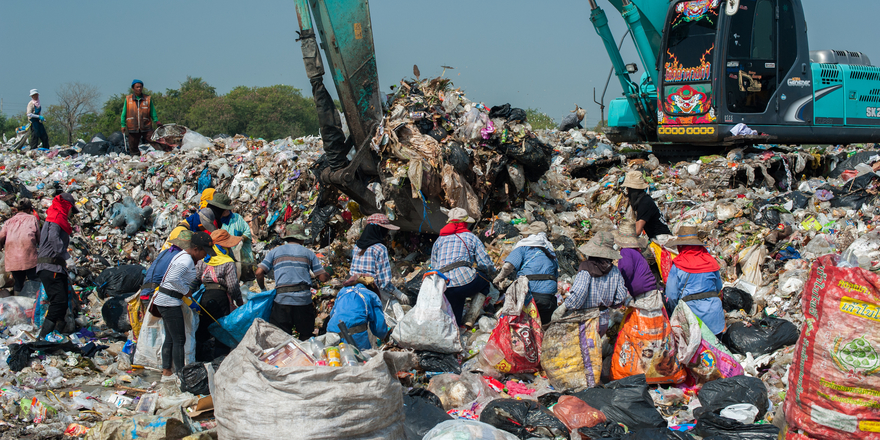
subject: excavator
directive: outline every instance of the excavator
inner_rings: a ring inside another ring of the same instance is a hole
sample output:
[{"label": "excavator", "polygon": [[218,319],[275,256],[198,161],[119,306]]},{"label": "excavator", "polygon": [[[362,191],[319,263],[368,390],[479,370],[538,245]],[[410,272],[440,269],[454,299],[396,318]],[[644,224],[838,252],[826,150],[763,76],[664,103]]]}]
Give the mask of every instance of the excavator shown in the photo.
[{"label": "excavator", "polygon": [[767,143],[788,145],[825,143],[836,144],[880,142],[880,68],[871,65],[868,56],[860,52],[837,50],[810,50],[802,0],[608,0],[623,16],[645,71],[636,82],[633,78],[639,67],[634,63],[625,64],[608,23],[608,18],[596,0],[589,0],[592,24],[603,42],[624,95],[609,102],[607,135],[611,141],[650,143],[655,151],[664,154],[686,154],[690,151]]}]

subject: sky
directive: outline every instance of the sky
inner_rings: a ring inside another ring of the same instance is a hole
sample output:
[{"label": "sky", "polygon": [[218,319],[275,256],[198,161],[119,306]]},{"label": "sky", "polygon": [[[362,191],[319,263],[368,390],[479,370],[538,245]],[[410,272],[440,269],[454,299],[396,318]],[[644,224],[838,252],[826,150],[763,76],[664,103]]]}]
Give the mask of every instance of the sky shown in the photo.
[{"label": "sky", "polygon": [[[188,76],[201,77],[222,94],[237,86],[292,85],[311,95],[296,37],[297,23],[293,0],[264,0],[260,1],[204,0],[135,2],[104,0],[42,0],[37,8],[33,2],[0,0],[0,96],[3,114],[11,115],[24,111],[30,89],[39,88],[44,106],[57,103],[56,91],[66,82],[81,82],[99,87],[102,103],[111,95],[127,91],[133,78],[143,79],[147,88],[160,91],[178,87]],[[558,121],[577,104],[587,109],[587,126],[594,126],[599,120],[599,107],[593,103],[593,89],[600,98],[610,67],[609,57],[589,21],[590,8],[588,0],[554,0],[547,2],[515,0],[447,0],[440,2],[393,0],[374,0],[370,5],[380,83],[383,90],[405,78],[412,78],[412,64],[418,64],[422,78],[441,75],[444,65],[456,68],[445,73],[470,99],[492,105],[508,103],[515,107],[538,108]],[[831,8],[827,1],[803,0],[811,49],[840,49],[861,51],[880,63],[880,52],[864,32],[873,27],[880,5],[874,0],[846,0],[844,8]],[[607,0],[597,0],[607,12],[616,40],[626,32],[623,20]],[[623,49],[624,61],[640,63],[630,40]],[[613,78],[605,98],[606,103],[620,95],[620,86]]]}]

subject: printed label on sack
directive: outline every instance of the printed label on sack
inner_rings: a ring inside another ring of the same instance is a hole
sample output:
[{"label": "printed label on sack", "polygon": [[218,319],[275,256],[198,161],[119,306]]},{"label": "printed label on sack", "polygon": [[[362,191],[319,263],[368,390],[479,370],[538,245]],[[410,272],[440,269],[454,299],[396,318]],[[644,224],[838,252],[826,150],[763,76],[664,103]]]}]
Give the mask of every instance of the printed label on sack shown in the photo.
[{"label": "printed label on sack", "polygon": [[845,313],[877,321],[880,321],[880,307],[876,304],[866,302],[845,296],[841,298],[839,310]]},{"label": "printed label on sack", "polygon": [[874,421],[864,420],[859,422],[858,427],[860,431],[869,432],[880,432],[880,421]]},{"label": "printed label on sack", "polygon": [[811,418],[815,423],[845,432],[852,433],[856,432],[858,428],[858,419],[854,416],[847,415],[839,412],[820,407],[814,404],[815,405],[811,405]]},{"label": "printed label on sack", "polygon": [[875,349],[868,340],[863,337],[858,337],[847,342],[841,337],[836,337],[830,352],[832,359],[837,367],[844,372],[862,376],[870,375],[880,370],[880,357]]}]

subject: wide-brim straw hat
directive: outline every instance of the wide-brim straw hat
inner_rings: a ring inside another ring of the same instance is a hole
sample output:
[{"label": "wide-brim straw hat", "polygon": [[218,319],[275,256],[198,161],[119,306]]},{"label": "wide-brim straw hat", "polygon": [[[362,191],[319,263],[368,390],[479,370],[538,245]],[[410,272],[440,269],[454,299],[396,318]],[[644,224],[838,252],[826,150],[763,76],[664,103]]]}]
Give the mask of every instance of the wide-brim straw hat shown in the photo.
[{"label": "wide-brim straw hat", "polygon": [[626,173],[626,175],[622,187],[628,188],[641,189],[645,189],[649,186],[643,177],[641,172],[637,171],[630,171]]},{"label": "wide-brim straw hat", "polygon": [[470,217],[467,211],[463,208],[454,208],[449,210],[447,223],[455,222],[474,223],[477,221]]},{"label": "wide-brim straw hat", "polygon": [[281,236],[282,239],[292,238],[297,240],[306,241],[310,238],[306,233],[304,225],[294,223],[286,225]]},{"label": "wide-brim straw hat", "polygon": [[536,234],[549,232],[547,226],[545,222],[538,221],[532,223],[520,233],[524,236],[534,235]]},{"label": "wide-brim straw hat", "polygon": [[210,234],[214,245],[220,246],[224,248],[231,248],[237,245],[241,242],[243,238],[239,236],[235,236],[231,235],[228,231],[221,229],[217,229]]},{"label": "wide-brim straw hat", "polygon": [[699,231],[696,226],[684,225],[679,228],[677,237],[667,242],[665,246],[683,246],[687,245],[706,246],[706,243],[699,238]]},{"label": "wide-brim straw hat", "polygon": [[614,243],[614,239],[612,234],[608,232],[598,232],[591,238],[589,242],[581,246],[578,250],[586,257],[595,257],[616,260],[621,258],[621,253],[613,248]]},{"label": "wide-brim straw hat", "polygon": [[382,214],[373,214],[366,218],[365,222],[368,224],[373,224],[384,228],[390,230],[398,230],[401,228],[392,224],[390,220],[386,215]]},{"label": "wide-brim straw hat", "polygon": [[647,244],[638,238],[635,231],[635,223],[629,221],[625,221],[620,224],[618,228],[614,233],[614,242],[621,248],[636,248],[641,249]]}]

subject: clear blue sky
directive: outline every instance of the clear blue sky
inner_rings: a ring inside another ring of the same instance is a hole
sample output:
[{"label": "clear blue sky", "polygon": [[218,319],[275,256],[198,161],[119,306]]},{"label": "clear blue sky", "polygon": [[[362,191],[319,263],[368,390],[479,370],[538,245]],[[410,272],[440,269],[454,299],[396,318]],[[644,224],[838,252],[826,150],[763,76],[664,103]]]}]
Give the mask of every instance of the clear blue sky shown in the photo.
[{"label": "clear blue sky", "polygon": [[[177,88],[187,75],[201,77],[223,94],[238,85],[255,86],[290,84],[310,94],[296,37],[296,16],[292,0],[233,1],[227,0],[152,1],[144,2],[97,0],[32,2],[1,0],[0,57],[0,95],[5,115],[23,112],[30,88],[39,88],[44,105],[56,103],[56,89],[63,83],[76,81],[98,86],[104,100],[110,95],[126,91],[133,77],[143,80],[151,90]],[[556,0],[548,2],[515,0],[447,0],[440,2],[392,0],[373,0],[371,7],[379,74],[383,90],[412,74],[412,64],[418,64],[423,77],[440,75],[443,64],[457,68],[446,73],[472,99],[494,105],[508,102],[517,107],[537,107],[559,120],[577,103],[588,109],[588,125],[593,125],[599,120],[599,109],[592,101],[592,87],[600,94],[610,67],[607,55],[589,21],[588,0]],[[880,51],[870,36],[880,9],[876,1],[852,0],[837,3],[815,0],[804,0],[811,49],[831,48],[863,51],[876,63],[880,63]],[[609,16],[617,39],[626,31],[622,19],[606,0],[598,0]],[[626,62],[638,62],[630,42],[623,52]],[[605,102],[620,94],[620,87],[612,80]]]}]

